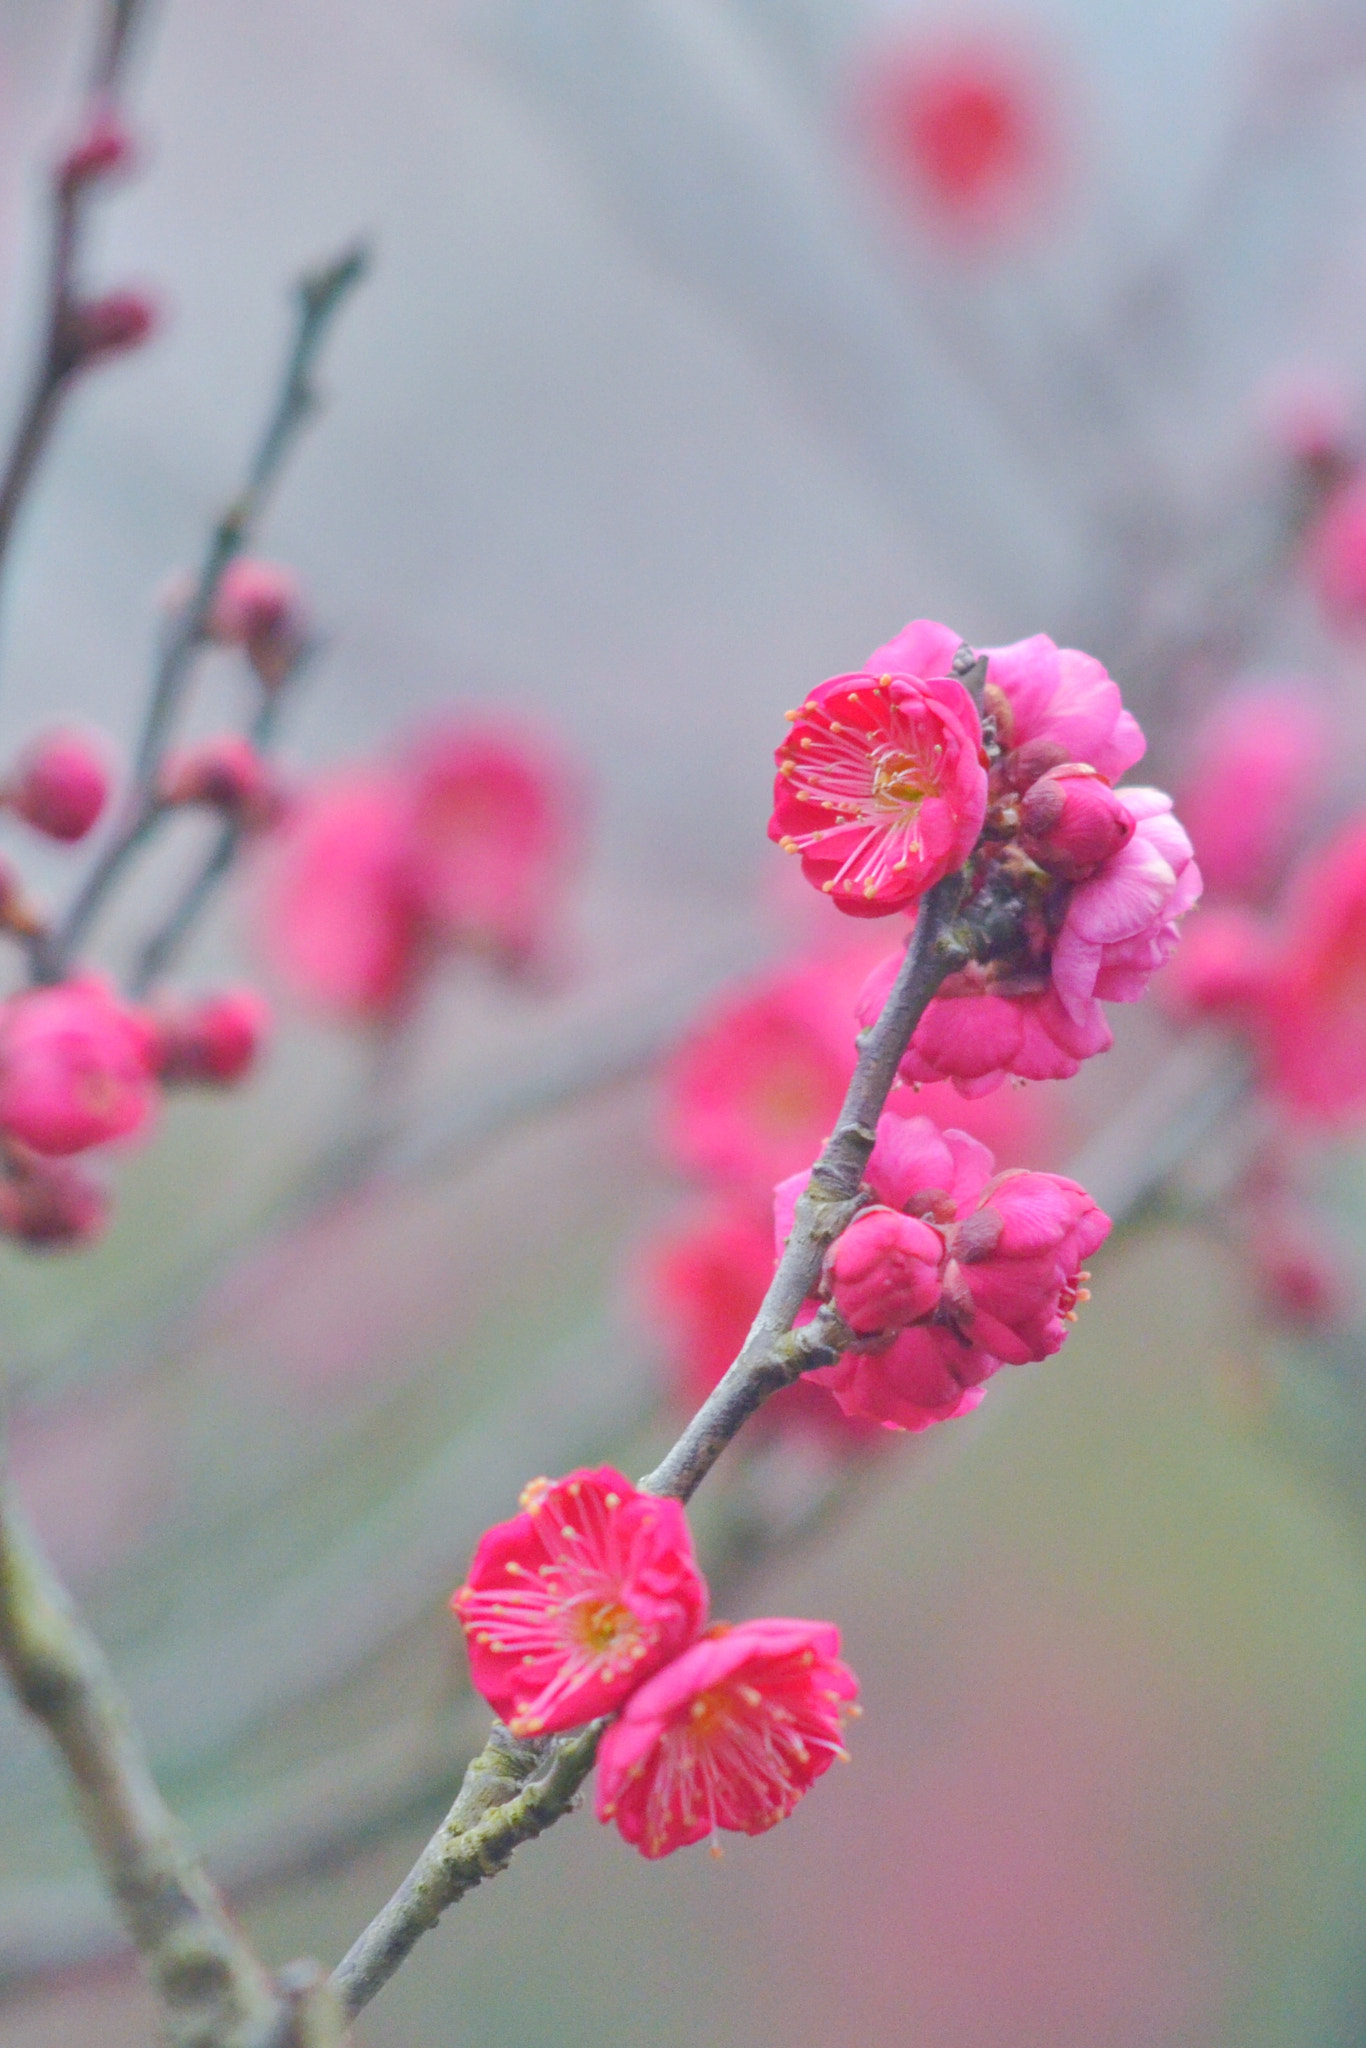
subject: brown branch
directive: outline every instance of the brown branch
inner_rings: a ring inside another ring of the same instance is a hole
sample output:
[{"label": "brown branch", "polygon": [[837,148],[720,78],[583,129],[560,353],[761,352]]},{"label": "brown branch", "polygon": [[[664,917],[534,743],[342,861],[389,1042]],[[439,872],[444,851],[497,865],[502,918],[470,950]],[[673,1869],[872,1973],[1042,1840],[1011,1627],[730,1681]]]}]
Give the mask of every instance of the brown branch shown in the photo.
[{"label": "brown branch", "polygon": [[0,1661],[20,1702],[44,1727],[68,1769],[81,1821],[119,1911],[165,2009],[173,2048],[254,2048],[278,2024],[280,2003],[269,1977],[243,1939],[156,1786],[125,1700],[97,1641],[84,1624],[15,1506],[0,1493]]}]

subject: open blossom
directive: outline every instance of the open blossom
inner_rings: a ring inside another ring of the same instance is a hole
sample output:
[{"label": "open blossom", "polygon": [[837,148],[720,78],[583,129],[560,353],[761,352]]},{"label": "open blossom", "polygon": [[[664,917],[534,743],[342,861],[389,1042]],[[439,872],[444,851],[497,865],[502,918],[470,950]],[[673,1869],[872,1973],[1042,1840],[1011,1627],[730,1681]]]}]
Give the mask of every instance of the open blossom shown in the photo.
[{"label": "open blossom", "polygon": [[0,1130],[42,1155],[66,1156],[135,1132],[149,1122],[157,1108],[154,1031],[145,1016],[124,1003],[99,979],[87,977],[54,987],[22,992],[0,1007]]},{"label": "open blossom", "polygon": [[406,881],[426,926],[446,945],[487,953],[509,965],[523,964],[546,952],[563,913],[567,881],[575,872],[580,848],[581,801],[576,775],[542,743],[505,724],[450,719],[419,733],[400,764],[408,792]]},{"label": "open blossom", "polygon": [[820,684],[791,716],[791,731],[775,754],[778,767],[769,835],[786,851],[799,853],[807,878],[850,915],[881,916],[912,905],[935,883],[962,865],[976,841],[985,815],[987,782],[977,710],[964,686],[947,672],[960,642],[948,629],[930,622],[916,622],[871,659],[869,669]]},{"label": "open blossom", "polygon": [[60,730],[39,736],[20,755],[4,797],[15,813],[34,829],[65,843],[82,839],[97,820],[107,800],[111,778],[103,749],[90,737],[78,731]]},{"label": "open blossom", "polygon": [[[1198,899],[1202,879],[1187,836],[1171,812],[1171,800],[1160,791],[1139,787],[1114,792],[1135,825],[1128,842],[1087,879],[1075,884],[1056,884],[1026,923],[1022,956],[1001,966],[975,964],[947,978],[917,1027],[899,1072],[907,1082],[952,1079],[965,1094],[986,1092],[1012,1073],[1030,1079],[1066,1078],[1076,1073],[1082,1060],[1105,1050],[1113,1043],[1100,1001],[1136,1001],[1177,946],[1179,921]],[[868,1025],[879,1014],[900,964],[895,955],[872,973],[859,1001],[860,1022]]]},{"label": "open blossom", "polygon": [[1203,723],[1194,743],[1191,765],[1177,799],[1182,821],[1191,838],[1208,895],[1261,903],[1277,889],[1320,795],[1329,742],[1328,721],[1310,686],[1243,689],[1221,700]]},{"label": "open blossom", "polygon": [[833,1127],[856,1063],[854,1003],[868,969],[868,958],[862,949],[809,958],[762,973],[728,989],[703,1011],[666,1066],[663,1077],[665,1141],[678,1165],[725,1185],[751,1186],[764,1191],[813,1157]]},{"label": "open blossom", "polygon": [[[680,1407],[689,1413],[700,1406],[739,1354],[773,1276],[775,1264],[771,1192],[763,1196],[727,1194],[708,1200],[652,1237],[642,1250],[637,1266],[637,1286],[646,1325],[660,1345]],[[840,1456],[857,1453],[878,1436],[875,1428],[847,1419],[827,1392],[805,1374],[767,1399],[749,1426],[757,1430],[818,1440],[823,1448]]]},{"label": "open blossom", "polygon": [[[1077,1184],[1058,1175],[1011,1170],[997,1175],[990,1151],[960,1131],[940,1131],[929,1119],[909,1112],[916,1098],[893,1095],[882,1117],[864,1179],[878,1203],[913,1220],[942,1240],[937,1293],[920,1320],[897,1332],[890,1343],[850,1354],[806,1376],[829,1388],[847,1414],[865,1416],[894,1428],[919,1430],[970,1411],[981,1401],[983,1384],[1000,1366],[1048,1357],[1060,1348],[1082,1291],[1083,1263],[1108,1235],[1109,1221]],[[775,1190],[775,1229],[780,1244],[791,1230],[796,1203],[808,1176],[798,1174]]]},{"label": "open blossom", "polygon": [[607,1467],[576,1471],[557,1481],[535,1481],[523,1492],[523,1513],[486,1531],[476,1550],[466,1581],[450,1603],[465,1629],[474,1685],[516,1733],[528,1736],[576,1726],[617,1708],[633,1689],[693,1640],[705,1619],[707,1589],[694,1560],[690,1532],[680,1503],[639,1493],[618,1471]]},{"label": "open blossom", "polygon": [[657,1858],[726,1830],[758,1835],[789,1815],[802,1797],[843,1751],[842,1724],[859,1690],[853,1672],[839,1660],[839,1631],[831,1624],[783,1618],[769,1618],[711,1630],[632,1694],[618,1720],[605,1731],[598,1753],[597,1814],[647,1857]]}]

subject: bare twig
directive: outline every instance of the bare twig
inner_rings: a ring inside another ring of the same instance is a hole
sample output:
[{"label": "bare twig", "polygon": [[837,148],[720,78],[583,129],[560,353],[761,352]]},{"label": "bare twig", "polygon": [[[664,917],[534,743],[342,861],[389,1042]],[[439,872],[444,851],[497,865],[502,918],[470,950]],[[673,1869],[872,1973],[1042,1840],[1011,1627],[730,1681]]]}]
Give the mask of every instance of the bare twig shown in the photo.
[{"label": "bare twig", "polygon": [[[97,190],[96,181],[63,179],[59,168],[53,175],[51,239],[42,336],[37,358],[7,456],[0,471],[0,575],[6,561],[19,512],[84,354],[76,342],[80,299],[78,273],[87,214]],[[91,77],[90,102],[109,111],[116,103],[137,21],[145,0],[105,0]]]},{"label": "bare twig", "polygon": [[22,1705],[43,1724],[65,1763],[75,1791],[80,1817],[125,1925],[144,1961],[166,2012],[174,2048],[252,2048],[275,2023],[279,2003],[268,1976],[234,1926],[211,1880],[193,1855],[154,1781],[123,1697],[98,1644],[80,1618],[15,1507],[0,1494],[0,1660]]},{"label": "bare twig", "polygon": [[157,664],[123,819],[91,870],[58,928],[34,943],[33,978],[48,983],[62,978],[126,865],[147,842],[164,814],[157,788],[158,771],[172,721],[197,656],[209,637],[209,620],[224,572],[249,542],[296,437],[319,403],[313,377],[317,356],[334,317],[348,293],[364,274],[369,256],[362,245],[352,246],[333,262],[304,277],[297,290],[298,314],[280,388],[243,486],[213,529],[192,595],[169,626]]}]

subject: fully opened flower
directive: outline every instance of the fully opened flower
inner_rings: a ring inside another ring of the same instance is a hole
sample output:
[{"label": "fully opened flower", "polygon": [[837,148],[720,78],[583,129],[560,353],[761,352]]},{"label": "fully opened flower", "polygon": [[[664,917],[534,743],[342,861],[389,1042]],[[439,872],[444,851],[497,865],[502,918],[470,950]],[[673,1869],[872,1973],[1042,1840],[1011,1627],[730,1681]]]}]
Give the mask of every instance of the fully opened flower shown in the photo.
[{"label": "fully opened flower", "polygon": [[517,1734],[534,1735],[576,1726],[617,1708],[632,1690],[695,1637],[705,1618],[707,1597],[681,1504],[639,1493],[618,1471],[606,1468],[575,1471],[558,1481],[536,1481],[523,1492],[523,1513],[486,1531],[477,1548],[466,1581],[451,1602],[465,1629],[474,1685]]},{"label": "fully opened flower", "polygon": [[770,1618],[712,1630],[631,1695],[619,1719],[606,1730],[598,1751],[597,1814],[647,1857],[658,1858],[724,1830],[758,1835],[785,1817],[843,1750],[842,1723],[857,1695],[857,1679],[839,1657],[839,1633],[832,1624]]},{"label": "fully opened flower", "polygon": [[78,1153],[140,1129],[153,1118],[159,1101],[155,1075],[155,1035],[151,1022],[93,976],[52,987],[25,991],[0,1008],[0,1129],[40,1155],[58,1157]]},{"label": "fully opened flower", "polygon": [[[900,636],[899,670],[887,665],[832,679],[815,689],[791,718],[792,731],[777,751],[778,772],[770,837],[801,858],[806,876],[851,915],[880,916],[907,907],[966,860],[980,832],[986,808],[987,781],[977,711],[964,685],[947,673],[958,643],[948,629],[917,621],[925,630],[912,646],[913,627]],[[924,670],[911,670],[907,656],[922,658]]]}]

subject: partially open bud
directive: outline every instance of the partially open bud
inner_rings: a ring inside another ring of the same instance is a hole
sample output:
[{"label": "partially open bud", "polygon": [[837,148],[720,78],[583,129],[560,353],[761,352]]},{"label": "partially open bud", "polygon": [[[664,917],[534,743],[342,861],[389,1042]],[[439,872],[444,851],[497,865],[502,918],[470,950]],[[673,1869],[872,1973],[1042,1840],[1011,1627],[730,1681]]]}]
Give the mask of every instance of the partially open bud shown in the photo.
[{"label": "partially open bud", "polygon": [[1104,779],[1085,764],[1069,763],[1049,771],[1028,787],[1019,803],[1020,845],[1039,866],[1067,882],[1087,879],[1130,841],[1137,821]]},{"label": "partially open bud", "polygon": [[269,1027],[270,1013],[265,999],[249,987],[222,992],[189,1006],[162,1014],[157,1018],[155,1061],[162,1082],[227,1085],[245,1078],[257,1061]]},{"label": "partially open bud", "polygon": [[86,365],[113,354],[125,352],[140,345],[148,339],[158,324],[157,308],[146,293],[128,290],[111,292],[76,306],[71,315],[70,350],[71,367]]},{"label": "partially open bud", "polygon": [[173,806],[195,804],[209,805],[248,830],[262,830],[278,822],[285,810],[285,794],[275,768],[246,739],[231,733],[170,752],[162,765],[159,793],[162,803]]},{"label": "partially open bud", "polygon": [[898,1331],[930,1314],[938,1303],[945,1250],[943,1237],[931,1225],[888,1207],[878,1206],[862,1210],[826,1254],[824,1284],[839,1313],[858,1335]]},{"label": "partially open bud", "polygon": [[71,1160],[43,1158],[15,1144],[6,1148],[0,1185],[0,1233],[36,1249],[74,1248],[100,1238],[108,1220],[109,1202],[104,1188],[82,1167]]},{"label": "partially open bud", "polygon": [[84,128],[59,160],[56,173],[59,190],[68,199],[85,186],[125,172],[134,162],[135,148],[132,136],[115,108],[97,103],[89,112]]},{"label": "partially open bud", "polygon": [[210,637],[224,645],[243,648],[266,688],[278,688],[306,645],[309,621],[298,580],[289,570],[268,561],[242,557],[231,563],[221,578],[206,626]]},{"label": "partially open bud", "polygon": [[5,795],[11,809],[36,831],[65,842],[76,842],[91,829],[104,807],[109,792],[109,773],[104,753],[89,737],[77,731],[59,730],[40,736],[22,752]]}]

